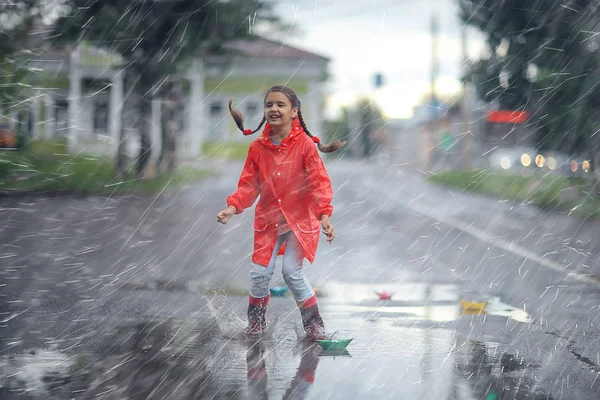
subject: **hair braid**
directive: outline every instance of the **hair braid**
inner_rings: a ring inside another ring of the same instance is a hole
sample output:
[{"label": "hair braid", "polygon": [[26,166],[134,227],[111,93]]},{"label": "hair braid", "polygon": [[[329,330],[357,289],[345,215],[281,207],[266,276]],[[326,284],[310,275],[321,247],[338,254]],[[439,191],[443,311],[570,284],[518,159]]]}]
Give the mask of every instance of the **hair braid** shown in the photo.
[{"label": "hair braid", "polygon": [[[323,145],[322,143],[318,142],[317,146],[320,151],[326,153],[332,152],[336,151],[345,145],[347,143],[344,141],[337,140],[329,144]],[[307,128],[303,116],[299,107],[298,114],[299,121],[305,133],[311,138],[314,136],[309,132]]]},{"label": "hair braid", "polygon": [[233,100],[229,99],[229,109],[232,116],[237,126],[244,135],[249,135],[253,134],[259,130],[260,130],[266,121],[266,117],[264,115],[258,127],[254,130],[248,129],[244,129],[244,125],[243,121],[244,119],[243,115],[239,110],[232,108],[232,104]]},{"label": "hair braid", "polygon": [[309,131],[303,118],[301,110],[299,108],[298,113],[298,115],[299,121],[304,131],[308,136],[312,138],[313,136]]},{"label": "hair braid", "polygon": [[266,122],[266,118],[263,114],[263,117],[260,123],[257,128],[253,131],[251,132],[254,133],[255,133],[260,130],[265,123]]}]

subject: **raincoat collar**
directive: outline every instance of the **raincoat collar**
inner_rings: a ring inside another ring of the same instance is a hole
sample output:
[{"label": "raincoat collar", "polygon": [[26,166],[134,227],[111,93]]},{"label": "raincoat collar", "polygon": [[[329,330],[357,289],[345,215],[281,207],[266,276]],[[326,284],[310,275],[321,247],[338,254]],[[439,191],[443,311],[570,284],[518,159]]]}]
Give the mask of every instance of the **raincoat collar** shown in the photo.
[{"label": "raincoat collar", "polygon": [[[305,133],[297,117],[292,122],[292,128],[290,134],[285,138],[284,138],[280,144],[281,145],[285,144],[289,146],[289,145],[297,140],[300,136],[305,134]],[[277,148],[279,146],[274,145],[271,140],[271,136],[272,128],[269,123],[266,123],[263,131],[261,135],[258,139],[260,143],[267,147],[273,148]]]}]

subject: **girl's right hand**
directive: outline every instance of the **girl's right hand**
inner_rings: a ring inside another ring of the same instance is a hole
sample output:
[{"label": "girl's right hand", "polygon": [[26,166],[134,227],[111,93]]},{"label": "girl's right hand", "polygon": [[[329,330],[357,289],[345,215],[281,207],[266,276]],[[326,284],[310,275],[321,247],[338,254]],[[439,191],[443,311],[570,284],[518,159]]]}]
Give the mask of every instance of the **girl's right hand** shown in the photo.
[{"label": "girl's right hand", "polygon": [[321,224],[323,233],[327,236],[327,241],[331,244],[335,237],[334,228],[330,221],[328,216],[324,214],[321,218]]},{"label": "girl's right hand", "polygon": [[220,223],[226,225],[229,220],[235,213],[236,211],[235,207],[231,206],[228,207],[217,214],[217,221]]}]

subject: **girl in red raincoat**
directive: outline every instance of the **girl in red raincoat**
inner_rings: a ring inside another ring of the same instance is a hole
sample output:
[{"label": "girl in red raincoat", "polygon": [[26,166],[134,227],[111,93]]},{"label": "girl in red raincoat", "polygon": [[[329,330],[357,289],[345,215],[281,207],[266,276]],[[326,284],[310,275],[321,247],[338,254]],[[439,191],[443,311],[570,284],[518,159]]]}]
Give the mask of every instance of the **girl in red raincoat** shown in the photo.
[{"label": "girl in red raincoat", "polygon": [[242,114],[229,105],[230,111],[239,129],[246,135],[254,134],[266,123],[261,136],[251,143],[236,191],[226,199],[228,207],[217,215],[217,221],[225,225],[232,216],[252,206],[260,195],[255,211],[254,228],[254,249],[252,257],[248,314],[249,325],[246,332],[252,336],[266,329],[266,308],[270,300],[269,285],[278,255],[283,255],[283,276],[298,305],[308,340],[324,339],[325,332],[324,325],[319,313],[315,294],[303,271],[303,259],[313,263],[318,244],[320,225],[329,242],[335,240],[334,228],[329,219],[334,211],[331,202],[333,193],[329,177],[315,147],[315,142],[321,152],[333,152],[345,145],[341,140],[325,146],[309,132],[302,117],[301,104],[295,92],[286,86],[274,86],[266,94],[264,104],[264,116],[257,130],[244,129]]}]

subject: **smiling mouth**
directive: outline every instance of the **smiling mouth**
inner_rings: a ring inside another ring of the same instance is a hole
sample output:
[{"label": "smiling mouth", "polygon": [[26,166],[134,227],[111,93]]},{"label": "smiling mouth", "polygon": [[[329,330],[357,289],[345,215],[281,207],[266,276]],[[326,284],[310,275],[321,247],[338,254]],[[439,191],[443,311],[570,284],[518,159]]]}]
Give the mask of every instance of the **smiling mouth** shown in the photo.
[{"label": "smiling mouth", "polygon": [[271,119],[279,119],[281,116],[278,114],[270,114],[269,117]]}]

